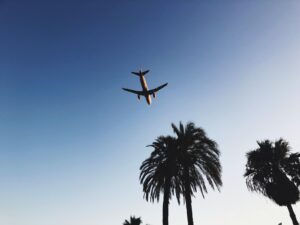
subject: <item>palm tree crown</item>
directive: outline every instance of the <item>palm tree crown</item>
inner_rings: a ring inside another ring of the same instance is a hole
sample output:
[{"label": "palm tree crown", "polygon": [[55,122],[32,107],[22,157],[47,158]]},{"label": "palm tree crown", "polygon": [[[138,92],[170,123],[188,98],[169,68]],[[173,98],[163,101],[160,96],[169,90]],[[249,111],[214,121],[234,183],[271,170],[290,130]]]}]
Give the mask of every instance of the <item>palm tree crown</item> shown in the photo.
[{"label": "palm tree crown", "polygon": [[208,183],[213,189],[216,188],[219,190],[222,184],[221,177],[221,165],[219,159],[220,153],[215,142],[207,137],[205,132],[202,128],[196,127],[194,123],[190,122],[184,127],[181,122],[178,129],[174,124],[172,124],[173,132],[177,135],[178,145],[180,149],[180,155],[179,159],[183,170],[188,170],[188,177],[191,183],[191,194],[199,189],[204,198],[204,193],[207,193],[207,189],[205,179],[209,182]]},{"label": "palm tree crown", "polygon": [[246,184],[249,190],[261,193],[272,200],[277,204],[281,206],[287,206],[294,224],[298,224],[294,213],[290,204],[295,204],[299,199],[299,192],[298,187],[300,184],[300,166],[299,153],[290,153],[290,148],[287,142],[281,139],[273,143],[268,140],[257,142],[260,147],[247,153],[246,157],[247,157],[246,171],[244,175],[246,178]]},{"label": "palm tree crown", "polygon": [[[171,180],[171,190],[173,194],[178,185],[176,185],[177,181],[175,176],[178,170],[178,166],[176,160],[176,141],[173,137],[169,136],[160,136],[148,147],[154,147],[154,151],[151,153],[150,157],[143,162],[140,168],[141,171],[140,176],[140,181],[143,185],[144,195],[147,201],[149,200],[153,202],[155,200],[159,201],[160,193],[164,191],[165,182],[169,177]],[[178,193],[178,201],[179,199],[179,191]]]},{"label": "palm tree crown", "polygon": [[141,218],[139,218],[141,217],[137,218],[133,216],[131,216],[130,219],[130,221],[126,220],[125,221],[123,224],[124,225],[140,225],[142,222]]}]

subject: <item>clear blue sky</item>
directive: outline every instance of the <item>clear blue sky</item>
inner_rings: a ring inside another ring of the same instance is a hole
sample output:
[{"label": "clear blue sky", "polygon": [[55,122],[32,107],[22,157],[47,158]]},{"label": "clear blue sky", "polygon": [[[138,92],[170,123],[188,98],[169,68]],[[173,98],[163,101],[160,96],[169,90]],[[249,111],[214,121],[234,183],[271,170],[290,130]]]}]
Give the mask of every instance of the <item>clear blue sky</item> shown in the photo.
[{"label": "clear blue sky", "polygon": [[[140,163],[150,154],[151,149],[145,147],[159,135],[171,133],[170,123],[193,121],[207,131],[208,136],[217,141],[222,154],[223,178],[224,186],[220,193],[210,191],[204,201],[199,194],[193,200],[194,224],[216,225],[291,224],[287,209],[278,207],[267,199],[247,191],[242,175],[246,164],[245,153],[256,147],[256,140],[286,138],[296,152],[300,150],[300,103],[300,1],[254,0],[202,1],[198,0],[150,1],[139,0],[81,1],[62,0],[42,1],[0,0],[0,213],[0,225],[79,225],[120,224],[131,215],[141,216],[144,222],[153,225],[161,224],[161,213],[162,203],[154,204],[145,202],[138,179]],[[129,73],[140,68],[151,69],[147,77],[150,88],[169,81],[168,87],[161,91],[150,107],[143,101],[139,102],[135,96],[122,91],[121,87],[139,89],[138,79]],[[170,209],[170,224],[175,225],[187,224],[185,207],[172,202]],[[300,221],[300,206],[296,206],[295,211]]]}]

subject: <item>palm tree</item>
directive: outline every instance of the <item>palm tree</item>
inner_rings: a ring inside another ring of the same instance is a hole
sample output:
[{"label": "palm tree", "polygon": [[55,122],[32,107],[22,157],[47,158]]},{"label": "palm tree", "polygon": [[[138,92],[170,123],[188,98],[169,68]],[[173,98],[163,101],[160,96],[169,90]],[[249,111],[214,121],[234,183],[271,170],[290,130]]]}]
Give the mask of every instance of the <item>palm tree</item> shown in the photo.
[{"label": "palm tree", "polygon": [[246,177],[246,185],[250,191],[259,192],[272,200],[280,206],[287,206],[293,225],[299,225],[295,214],[292,207],[299,199],[299,192],[298,187],[300,184],[300,153],[290,153],[290,148],[288,144],[285,140],[281,139],[273,143],[268,140],[257,142],[259,146],[257,149],[251,151],[246,154],[247,159],[246,170],[244,177]]},{"label": "palm tree", "polygon": [[130,221],[126,220],[125,221],[123,224],[124,225],[139,225],[143,222],[142,221],[140,217],[138,218],[134,217],[136,216],[131,216],[130,219]]},{"label": "palm tree", "polygon": [[190,122],[184,127],[181,121],[178,128],[173,123],[172,126],[173,130],[177,137],[177,144],[179,151],[178,159],[177,159],[181,169],[179,174],[181,183],[181,188],[180,190],[183,195],[186,205],[188,225],[193,225],[192,200],[191,198],[198,189],[199,189],[203,197],[207,190],[205,179],[212,188],[213,189],[217,188],[219,190],[222,185],[221,176],[221,165],[219,159],[220,153],[215,142],[207,137],[204,130],[196,126]]},{"label": "palm tree", "polygon": [[150,157],[143,162],[140,168],[140,183],[143,184],[144,197],[148,200],[154,202],[155,200],[159,201],[161,191],[164,193],[163,204],[163,225],[168,225],[169,203],[172,194],[176,193],[178,201],[180,196],[179,183],[178,177],[176,175],[178,172],[178,165],[176,160],[177,150],[176,141],[174,137],[168,136],[160,136],[149,146],[154,148],[153,152],[151,153]]}]

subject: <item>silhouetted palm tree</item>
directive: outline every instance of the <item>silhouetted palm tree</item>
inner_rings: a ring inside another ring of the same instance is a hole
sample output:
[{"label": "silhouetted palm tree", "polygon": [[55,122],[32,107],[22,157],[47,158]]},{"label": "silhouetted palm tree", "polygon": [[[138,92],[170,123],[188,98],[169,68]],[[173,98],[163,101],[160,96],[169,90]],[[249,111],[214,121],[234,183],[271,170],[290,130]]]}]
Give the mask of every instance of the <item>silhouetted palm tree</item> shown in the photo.
[{"label": "silhouetted palm tree", "polygon": [[194,125],[194,123],[187,123],[185,128],[181,122],[178,128],[173,124],[172,125],[173,130],[177,136],[177,145],[179,150],[178,161],[181,167],[180,171],[181,189],[186,205],[188,225],[193,225],[192,200],[193,193],[199,189],[203,197],[207,191],[205,179],[212,188],[216,188],[219,190],[222,184],[221,177],[221,165],[219,159],[220,154],[216,144],[217,143],[207,137],[204,130]]},{"label": "silhouetted palm tree", "polygon": [[172,194],[176,193],[178,201],[180,197],[179,182],[177,174],[178,174],[178,164],[176,160],[177,154],[178,156],[177,150],[176,139],[172,137],[168,136],[159,136],[150,146],[154,148],[154,149],[149,158],[144,161],[141,166],[140,181],[143,186],[144,196],[148,202],[148,200],[152,201],[159,200],[160,194],[162,192],[164,193],[163,204],[163,225],[168,225],[168,218],[169,210],[168,212],[169,202]]},{"label": "silhouetted palm tree", "polygon": [[141,218],[139,218],[141,217],[137,218],[133,216],[131,216],[130,219],[130,221],[126,220],[125,221],[123,224],[124,225],[140,225],[142,222]]},{"label": "silhouetted palm tree", "polygon": [[300,153],[290,153],[290,148],[287,142],[281,139],[273,143],[268,140],[258,142],[259,148],[251,151],[246,154],[247,160],[245,176],[246,178],[246,183],[249,190],[261,193],[272,200],[280,206],[285,206],[288,208],[290,216],[294,225],[299,225],[292,207],[299,199],[299,192],[298,187],[300,184]]}]

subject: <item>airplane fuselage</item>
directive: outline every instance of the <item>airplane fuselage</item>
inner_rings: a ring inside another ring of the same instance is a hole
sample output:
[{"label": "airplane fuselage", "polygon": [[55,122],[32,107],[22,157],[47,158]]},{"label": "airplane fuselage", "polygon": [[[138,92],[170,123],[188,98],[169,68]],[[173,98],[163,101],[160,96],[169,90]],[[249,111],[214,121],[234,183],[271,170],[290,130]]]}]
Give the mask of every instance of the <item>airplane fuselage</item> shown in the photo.
[{"label": "airplane fuselage", "polygon": [[146,80],[144,76],[140,76],[140,82],[144,93],[145,93],[144,95],[149,106],[151,103],[151,95],[148,94],[148,88]]}]

